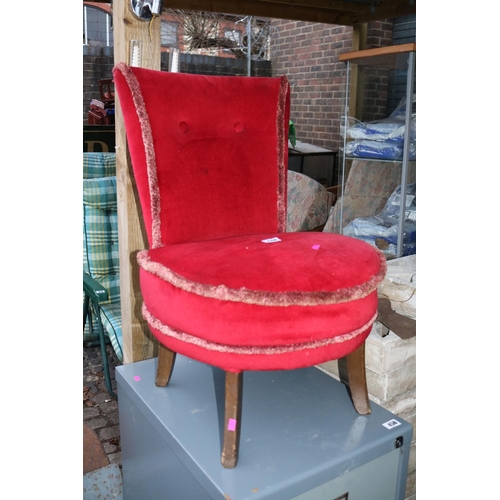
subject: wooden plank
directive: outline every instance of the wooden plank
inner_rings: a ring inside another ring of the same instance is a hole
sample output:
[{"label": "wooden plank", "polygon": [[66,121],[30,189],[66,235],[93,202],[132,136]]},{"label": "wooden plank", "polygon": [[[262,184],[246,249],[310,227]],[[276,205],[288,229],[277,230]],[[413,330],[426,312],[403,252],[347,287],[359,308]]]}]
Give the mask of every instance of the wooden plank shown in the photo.
[{"label": "wooden plank", "polygon": [[382,67],[392,69],[403,69],[407,67],[407,54],[410,52],[416,52],[416,43],[409,43],[405,44],[402,44],[344,53],[339,55],[339,61],[344,62],[350,61],[359,65]]},{"label": "wooden plank", "polygon": [[[149,331],[141,313],[142,298],[139,285],[139,271],[136,259],[137,251],[147,247],[147,238],[141,225],[138,199],[132,174],[130,158],[128,152],[125,129],[117,95],[115,101],[116,150],[118,207],[118,220],[121,304],[124,363],[128,363],[148,359],[157,355],[157,342]],[[142,67],[160,70],[160,18],[153,20],[150,31],[150,23],[138,19],[132,14],[128,0],[113,0],[114,63],[123,62],[129,63],[129,46],[132,39],[142,41]]]}]

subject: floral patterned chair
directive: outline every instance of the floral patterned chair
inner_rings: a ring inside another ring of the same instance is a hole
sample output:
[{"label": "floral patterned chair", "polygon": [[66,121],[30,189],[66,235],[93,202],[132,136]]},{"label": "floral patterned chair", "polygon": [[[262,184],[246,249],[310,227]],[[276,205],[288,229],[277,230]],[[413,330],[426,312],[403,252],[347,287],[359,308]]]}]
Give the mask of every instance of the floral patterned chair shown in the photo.
[{"label": "floral patterned chair", "polygon": [[287,208],[287,232],[300,231],[321,230],[326,222],[328,218],[334,195],[327,191],[325,187],[313,179],[301,173],[290,170],[288,172],[288,184],[287,189],[288,193]]}]

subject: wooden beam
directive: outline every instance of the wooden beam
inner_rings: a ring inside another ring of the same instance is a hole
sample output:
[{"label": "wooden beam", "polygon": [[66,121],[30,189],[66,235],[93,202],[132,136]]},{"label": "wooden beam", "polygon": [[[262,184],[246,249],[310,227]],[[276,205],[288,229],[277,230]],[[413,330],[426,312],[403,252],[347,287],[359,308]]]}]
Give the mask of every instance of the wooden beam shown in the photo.
[{"label": "wooden beam", "polygon": [[255,0],[255,3],[278,3],[290,5],[299,5],[306,6],[311,9],[318,8],[322,8],[334,11],[345,11],[352,14],[357,13],[361,15],[384,15],[397,13],[409,10],[415,12],[416,10],[416,0],[383,0],[371,1],[367,0],[363,1],[355,0]]},{"label": "wooden beam", "polygon": [[407,68],[407,64],[408,52],[416,52],[416,43],[401,44],[362,50],[343,53],[339,55],[339,61],[344,62],[350,61],[359,65],[368,65],[390,69],[403,69]]},{"label": "wooden beam", "polygon": [[[352,26],[369,21],[382,20],[407,15],[416,14],[416,0],[381,0],[377,2],[362,2],[342,0],[210,0],[164,0],[164,8],[216,12],[241,15],[250,15],[261,17],[296,20],[329,24]],[[98,0],[98,3],[110,3],[110,0]]]},{"label": "wooden beam", "polygon": [[[349,116],[354,117],[359,119],[359,113],[362,108],[362,101],[363,75],[359,71],[358,66],[351,66],[350,71],[349,109]],[[353,27],[352,51],[362,50],[366,47],[367,35],[367,27],[366,23],[357,25]]]},{"label": "wooden beam", "polygon": [[404,0],[385,0],[385,1],[374,4],[372,9],[358,16],[353,15],[351,19],[353,23],[357,23],[381,20],[416,14],[416,1]]},{"label": "wooden beam", "polygon": [[416,1],[408,0],[385,0],[375,3],[363,3],[352,1],[312,0],[245,0],[241,1],[227,0],[165,0],[164,7],[168,8],[217,12],[275,18],[299,20],[329,24],[353,26],[364,22],[387,19],[416,13]]},{"label": "wooden beam", "polygon": [[231,0],[165,0],[164,4],[164,8],[180,9],[202,11],[207,11],[241,15],[248,15],[271,18],[296,20],[329,24],[342,25],[351,25],[351,17],[343,11],[339,11],[318,7],[312,8],[308,6],[291,4],[287,3],[255,1],[251,0],[242,0],[238,2]]},{"label": "wooden beam", "polygon": [[[128,363],[148,359],[157,355],[157,342],[151,334],[141,314],[142,298],[139,285],[139,272],[136,257],[137,251],[148,247],[147,239],[141,225],[138,198],[132,174],[130,158],[128,152],[125,130],[118,96],[115,96],[115,105],[116,155],[117,171],[119,250],[120,272],[120,282],[124,363]],[[151,24],[135,17],[130,9],[128,0],[113,0],[114,63],[123,62],[129,63],[130,40],[137,40],[142,43],[142,67],[160,69],[161,58],[160,51],[160,18],[155,19]]]},{"label": "wooden beam", "polygon": [[321,8],[339,12],[343,11],[348,13],[351,15],[355,13],[361,15],[366,14],[369,8],[369,4],[367,4],[349,1],[316,0],[315,0],[257,0],[257,3],[270,3],[285,4],[289,6],[304,6],[309,9],[314,8]]}]

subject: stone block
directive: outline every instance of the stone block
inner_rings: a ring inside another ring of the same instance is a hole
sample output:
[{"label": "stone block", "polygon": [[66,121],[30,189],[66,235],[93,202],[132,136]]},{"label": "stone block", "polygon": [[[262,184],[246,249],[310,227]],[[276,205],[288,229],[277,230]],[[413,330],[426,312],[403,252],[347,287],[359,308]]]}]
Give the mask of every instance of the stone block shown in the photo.
[{"label": "stone block", "polygon": [[416,471],[416,443],[411,443],[410,448],[409,464],[408,469],[408,474],[412,473],[412,472]]},{"label": "stone block", "polygon": [[[377,371],[378,366],[372,367],[367,358],[366,363],[366,371],[368,391],[371,398],[379,404],[385,407],[387,403],[408,392],[416,386],[416,361],[414,356],[407,359],[405,363],[401,362],[397,362],[397,368],[389,371]],[[339,379],[338,361],[331,361],[322,364],[317,367]],[[370,349],[367,344],[367,351]]]},{"label": "stone block", "polygon": [[409,472],[406,486],[405,499],[408,500],[415,500],[416,498],[416,471],[414,471],[410,473]]},{"label": "stone block", "polygon": [[366,365],[371,371],[380,374],[388,373],[402,368],[410,362],[415,361],[416,353],[416,337],[408,339],[402,339],[397,335],[391,331],[384,332],[384,326],[376,321],[366,341],[365,353]]},{"label": "stone block", "polygon": [[369,393],[380,400],[381,404],[385,404],[395,399],[411,390],[416,384],[416,371],[415,360],[410,360],[407,364],[395,370],[384,373],[378,373],[367,367],[367,384]]},{"label": "stone block", "polygon": [[387,273],[378,290],[379,296],[388,298],[391,302],[393,310],[405,316],[416,319],[416,254],[388,261],[387,266]]}]

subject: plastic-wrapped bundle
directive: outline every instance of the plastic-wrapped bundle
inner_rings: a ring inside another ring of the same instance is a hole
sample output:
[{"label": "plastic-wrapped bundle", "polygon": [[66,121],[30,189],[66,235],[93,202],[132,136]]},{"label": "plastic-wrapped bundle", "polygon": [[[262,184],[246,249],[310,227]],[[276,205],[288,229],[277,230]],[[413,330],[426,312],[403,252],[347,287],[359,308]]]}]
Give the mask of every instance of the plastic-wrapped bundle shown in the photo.
[{"label": "plastic-wrapped bundle", "polygon": [[[349,121],[354,123],[347,129],[347,138],[352,139],[363,139],[381,141],[402,144],[404,140],[405,124],[405,120],[400,118],[392,118],[392,116],[383,120],[372,122],[361,122],[351,117]],[[410,140],[416,140],[416,115],[411,119],[410,126]]]},{"label": "plastic-wrapped bundle", "polygon": [[[388,200],[384,208],[379,214],[370,217],[356,218],[344,228],[344,235],[355,237],[363,240],[379,248],[385,253],[395,255],[397,246],[401,191],[401,186],[397,187]],[[416,183],[407,185],[406,196],[406,216],[403,226],[403,241],[402,256],[412,255],[416,253]]]},{"label": "plastic-wrapped bundle", "polygon": [[[403,149],[405,129],[406,98],[403,98],[389,118],[371,122],[362,122],[351,117],[347,117],[348,123],[344,123],[344,117],[341,118],[341,135],[353,141],[347,143],[346,148],[346,155],[363,158],[382,159],[401,160],[403,155],[402,149]],[[416,159],[416,113],[412,113],[410,124],[410,159]],[[415,94],[413,97],[413,103],[417,102]]]},{"label": "plastic-wrapped bundle", "polygon": [[[371,140],[356,140],[346,143],[346,155],[349,156],[362,158],[394,160],[401,160],[403,156],[403,144]],[[409,160],[416,160],[416,141],[412,142],[410,142],[409,153]]]}]

